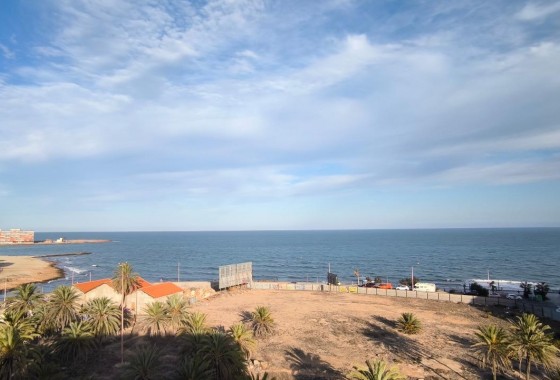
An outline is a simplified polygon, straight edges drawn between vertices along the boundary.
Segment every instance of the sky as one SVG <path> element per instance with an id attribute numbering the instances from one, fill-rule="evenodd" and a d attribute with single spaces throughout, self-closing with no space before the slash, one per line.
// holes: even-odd
<path id="1" fill-rule="evenodd" d="M 544 227 L 560 226 L 560 1 L 492 1 L 214 0 L 207 1 L 99 0 L 8 0 L 0 2 L 0 229 L 18 228 L 42 231 L 154 231 L 418 228 Z"/>

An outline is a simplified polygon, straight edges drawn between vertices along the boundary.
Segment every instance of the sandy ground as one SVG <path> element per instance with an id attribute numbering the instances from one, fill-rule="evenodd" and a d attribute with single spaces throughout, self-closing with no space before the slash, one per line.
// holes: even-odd
<path id="1" fill-rule="evenodd" d="M 433 301 L 352 294 L 293 291 L 238 290 L 233 292 L 224 292 L 194 305 L 193 309 L 207 313 L 210 326 L 222 326 L 227 329 L 231 325 L 242 320 L 243 314 L 252 311 L 258 306 L 269 306 L 277 325 L 277 333 L 273 336 L 259 341 L 257 352 L 252 356 L 262 365 L 261 369 L 273 374 L 279 379 L 334 379 L 345 378 L 354 366 L 363 366 L 366 359 L 382 358 L 400 369 L 401 373 L 415 379 L 479 379 L 489 374 L 478 369 L 470 347 L 474 331 L 480 325 L 494 323 L 506 325 L 506 320 L 492 316 L 490 310 L 481 310 L 468 305 Z M 417 335 L 406 335 L 397 331 L 395 322 L 403 312 L 413 312 L 423 324 L 423 331 Z M 498 314 L 502 310 L 494 310 Z"/>
<path id="2" fill-rule="evenodd" d="M 0 256 L 0 290 L 6 286 L 8 290 L 16 287 L 21 284 L 26 283 L 43 282 L 54 279 L 60 278 L 63 274 L 61 270 L 55 267 L 53 263 L 41 259 L 28 256 Z"/>

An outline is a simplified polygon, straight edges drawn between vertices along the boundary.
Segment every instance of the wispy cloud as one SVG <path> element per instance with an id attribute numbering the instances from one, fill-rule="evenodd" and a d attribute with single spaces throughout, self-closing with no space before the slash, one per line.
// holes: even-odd
<path id="1" fill-rule="evenodd" d="M 556 2 L 545 2 L 544 4 L 540 4 L 529 2 L 517 13 L 516 17 L 521 20 L 526 21 L 530 21 L 542 19 L 554 14 L 560 12 L 560 3 Z"/>
<path id="2" fill-rule="evenodd" d="M 560 81 L 556 71 L 560 56 L 557 28 L 552 20 L 559 10 L 556 4 L 528 3 L 524 7 L 508 2 L 460 2 L 403 5 L 398 11 L 380 2 L 331 1 L 318 3 L 214 0 L 200 4 L 192 2 L 65 1 L 47 2 L 36 10 L 53 15 L 37 26 L 44 34 L 22 44 L 22 36 L 0 47 L 0 52 L 10 65 L 0 75 L 0 163 L 23 170 L 88 167 L 88 176 L 73 174 L 66 185 L 76 190 L 86 203 L 111 204 L 186 199 L 213 201 L 224 199 L 249 201 L 356 195 L 364 199 L 377 190 L 406 186 L 506 185 L 555 181 L 560 137 Z M 4 190 L 13 194 L 20 185 L 7 180 Z"/>

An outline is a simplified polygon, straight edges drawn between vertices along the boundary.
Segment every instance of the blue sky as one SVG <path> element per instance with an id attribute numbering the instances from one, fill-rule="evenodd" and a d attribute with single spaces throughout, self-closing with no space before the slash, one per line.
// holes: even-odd
<path id="1" fill-rule="evenodd" d="M 89 1 L 73 0 L 19 1 L 0 1 L 0 228 L 26 228 L 41 231 L 220 230 L 560 226 L 560 2 L 486 1 L 240 1 Z"/>

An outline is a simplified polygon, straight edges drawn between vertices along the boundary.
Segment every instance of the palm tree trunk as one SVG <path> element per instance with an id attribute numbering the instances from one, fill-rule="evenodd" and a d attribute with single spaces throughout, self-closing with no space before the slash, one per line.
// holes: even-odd
<path id="1" fill-rule="evenodd" d="M 527 361 L 526 376 L 526 380 L 529 380 L 530 378 L 531 361 L 530 357 L 528 354 L 526 360 Z"/>
<path id="2" fill-rule="evenodd" d="M 497 380 L 497 369 L 496 360 L 493 360 L 492 367 L 493 380 Z"/>

